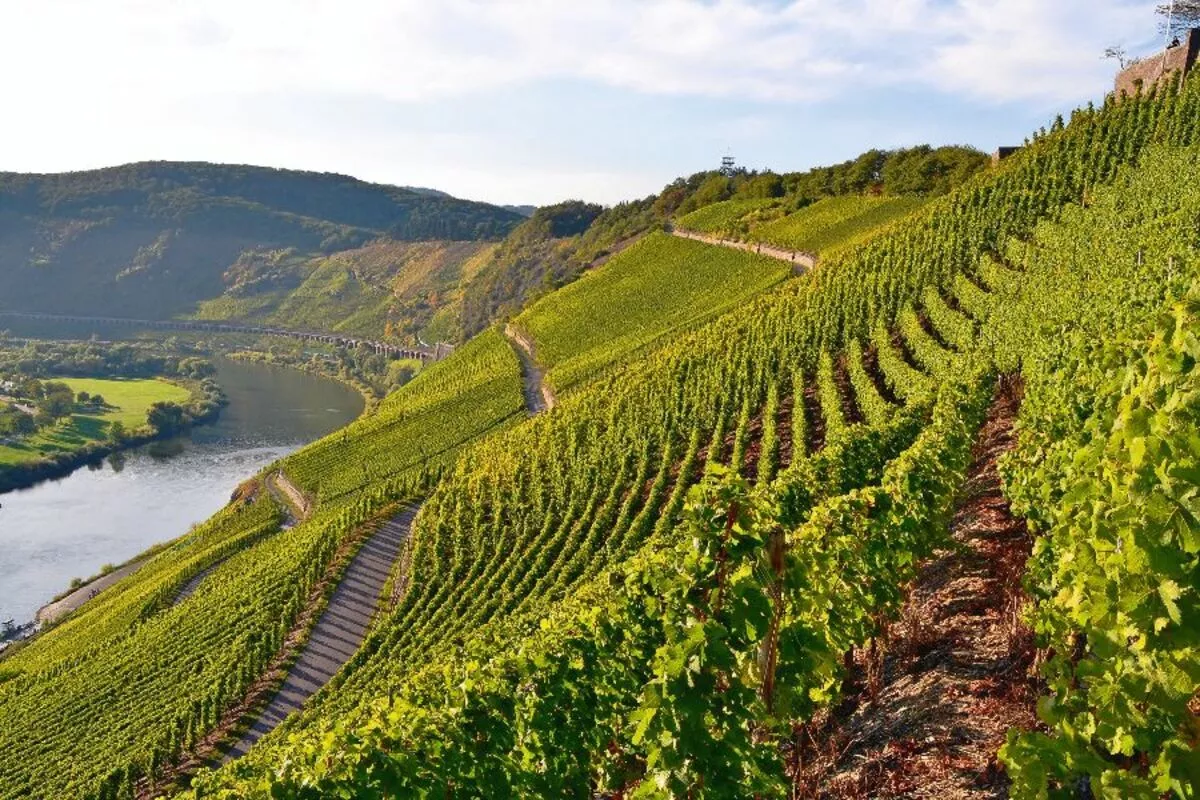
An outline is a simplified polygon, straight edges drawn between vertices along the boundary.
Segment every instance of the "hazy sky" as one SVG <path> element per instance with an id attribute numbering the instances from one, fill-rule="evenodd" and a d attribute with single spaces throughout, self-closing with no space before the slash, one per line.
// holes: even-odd
<path id="1" fill-rule="evenodd" d="M 0 0 L 0 171 L 63 171 L 151 159 L 209 160 L 344 172 L 370 181 L 437 187 L 463 197 L 507 203 L 545 203 L 572 197 L 609 202 L 650 194 L 677 176 L 713 167 L 728 150 L 747 166 L 791 170 L 846 159 L 872 146 L 965 143 L 987 150 L 1020 140 L 1055 114 L 1104 96 L 1116 67 L 1100 58 L 1105 46 L 1121 43 L 1136 54 L 1156 49 L 1154 0 L 320 0 Z"/>

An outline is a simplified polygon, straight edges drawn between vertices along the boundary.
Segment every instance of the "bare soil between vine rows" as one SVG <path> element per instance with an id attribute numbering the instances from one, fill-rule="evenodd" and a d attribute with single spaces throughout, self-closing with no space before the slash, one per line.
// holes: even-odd
<path id="1" fill-rule="evenodd" d="M 1019 392 L 1010 385 L 998 395 L 979 434 L 965 490 L 950 527 L 954 544 L 924 563 L 898 621 L 891 625 L 874 656 L 869 648 L 855 653 L 845 701 L 798 732 L 794 798 L 1006 798 L 1009 784 L 996 755 L 1010 728 L 1031 729 L 1037 725 L 1035 709 L 1041 686 L 1034 676 L 1034 640 L 1019 618 L 1025 598 L 1020 584 L 1032 543 L 1024 520 L 1014 517 L 1001 491 L 996 459 L 1013 446 L 1012 426 L 1019 403 Z"/>

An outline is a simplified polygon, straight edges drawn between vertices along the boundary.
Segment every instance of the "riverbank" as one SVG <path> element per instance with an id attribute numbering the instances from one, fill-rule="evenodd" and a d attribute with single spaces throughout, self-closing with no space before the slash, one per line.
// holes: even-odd
<path id="1" fill-rule="evenodd" d="M 87 386 L 96 394 L 107 390 L 106 400 L 123 405 L 99 409 L 94 413 L 77 412 L 70 415 L 69 423 L 56 425 L 52 430 L 35 434 L 27 440 L 0 446 L 0 494 L 31 487 L 43 481 L 65 477 L 81 467 L 98 464 L 111 455 L 157 441 L 170 439 L 199 425 L 215 422 L 228 399 L 219 385 L 211 379 L 189 380 L 160 378 L 153 380 L 110 379 L 61 379 L 73 388 Z M 155 402 L 174 403 L 182 409 L 180 416 L 170 426 L 155 429 L 146 422 L 138 427 L 131 427 L 134 418 L 145 420 L 146 413 Z M 109 436 L 111 426 L 118 423 L 130 432 L 117 438 Z M 154 383 L 175 390 L 153 392 L 146 388 Z M 124 384 L 136 385 L 137 391 L 120 392 Z"/>
<path id="2" fill-rule="evenodd" d="M 148 560 L 171 543 L 163 543 L 119 566 L 103 569 L 100 573 L 85 580 L 73 581 L 71 587 L 40 608 L 31 621 L 15 624 L 15 620 L 6 620 L 5 629 L 0 630 L 0 659 L 11 655 L 43 631 L 51 627 L 67 614 L 77 609 L 104 590 L 141 567 Z"/>
<path id="3" fill-rule="evenodd" d="M 281 369 L 216 357 L 212 377 L 228 396 L 228 403 L 213 422 L 197 426 L 183 436 L 137 448 L 103 460 L 98 468 L 79 469 L 66 477 L 0 496 L 0 628 L 5 620 L 32 621 L 39 609 L 80 587 L 82 578 L 102 576 L 108 564 L 120 567 L 147 554 L 153 546 L 172 541 L 228 504 L 233 489 L 304 445 L 334 432 L 362 415 L 363 398 L 345 384 L 293 369 Z"/>
<path id="4" fill-rule="evenodd" d="M 238 350 L 225 353 L 224 357 L 237 361 L 263 364 L 292 369 L 336 381 L 358 392 L 364 401 L 363 417 L 372 414 L 388 393 L 352 375 L 346 375 L 341 370 L 333 368 L 332 362 L 318 359 L 302 359 L 254 350 Z M 421 368 L 421 362 L 414 361 L 413 377 Z"/>

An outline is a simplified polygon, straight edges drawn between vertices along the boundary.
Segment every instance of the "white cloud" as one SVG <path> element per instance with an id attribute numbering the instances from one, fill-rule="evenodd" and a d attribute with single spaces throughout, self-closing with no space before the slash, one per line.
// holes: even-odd
<path id="1" fill-rule="evenodd" d="M 895 82 L 926 84 L 991 100 L 1058 100 L 1095 85 L 1108 70 L 1097 58 L 1100 49 L 1138 27 L 1151 29 L 1153 0 L 1057 0 L 876 0 L 765 2 L 761 0 L 597 0 L 590 2 L 551 0 L 213 0 L 193 4 L 161 0 L 7 0 L 0 9 L 0 67 L 25 79 L 14 91 L 18 97 L 81 92 L 123 96 L 201 92 L 335 92 L 368 94 L 394 100 L 423 100 L 546 78 L 579 78 L 651 94 L 749 97 L 762 100 L 811 101 L 859 86 Z"/>
<path id="2" fill-rule="evenodd" d="M 103 0 L 0 0 L 0 108 L 0 169 L 43 170 L 75 169 L 149 158 L 194 158 L 337 170 L 381 180 L 435 185 L 470 196 L 522 201 L 576 195 L 612 200 L 646 192 L 695 163 L 681 154 L 686 143 L 747 148 L 789 137 L 785 127 L 798 121 L 813 135 L 838 121 L 827 116 L 833 97 L 844 108 L 894 88 L 913 98 L 927 88 L 983 104 L 1021 103 L 1040 112 L 1101 94 L 1115 68 L 1098 57 L 1108 43 L 1134 44 L 1154 30 L 1153 0 Z M 585 145 L 550 158 L 545 124 L 564 112 L 545 97 L 599 86 L 635 102 L 649 97 L 671 112 L 637 119 L 605 118 L 606 100 L 582 106 L 597 117 L 567 130 Z M 507 98 L 540 98 L 497 124 L 506 107 L 480 98 L 502 90 Z M 880 131 L 892 130 L 887 110 L 871 116 Z M 523 86 L 557 86 L 556 90 L 520 95 Z M 714 101 L 728 101 L 729 112 L 713 114 Z M 353 99 L 343 119 L 338 99 Z"/>
<path id="3" fill-rule="evenodd" d="M 1143 37 L 1154 28 L 1153 1 L 1097 7 L 1090 2 L 1048 2 L 1044 0 L 961 0 L 954 12 L 938 22 L 946 38 L 934 46 L 933 56 L 918 76 L 937 88 L 987 100 L 1049 100 L 1056 103 L 1085 96 L 1110 80 L 1114 65 L 1100 60 L 1104 46 Z"/>

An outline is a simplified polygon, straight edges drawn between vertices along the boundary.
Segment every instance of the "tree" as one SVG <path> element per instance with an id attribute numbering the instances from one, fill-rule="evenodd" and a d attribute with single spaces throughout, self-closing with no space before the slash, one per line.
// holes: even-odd
<path id="1" fill-rule="evenodd" d="M 91 396 L 88 392 L 84 391 L 80 391 L 77 395 L 76 400 L 81 405 L 86 405 L 91 404 L 92 400 Z"/>
<path id="2" fill-rule="evenodd" d="M 29 378 L 19 383 L 16 395 L 19 397 L 37 400 L 43 393 L 42 382 L 35 378 Z"/>
<path id="3" fill-rule="evenodd" d="M 107 433 L 108 439 L 112 442 L 118 444 L 122 443 L 127 438 L 127 430 L 124 424 L 118 420 L 114 420 L 109 426 Z"/>
<path id="4" fill-rule="evenodd" d="M 11 419 L 10 425 L 13 433 L 20 435 L 30 435 L 36 431 L 36 422 L 32 415 L 18 411 Z"/>
<path id="5" fill-rule="evenodd" d="M 205 359 L 196 357 L 187 357 L 180 361 L 178 367 L 178 373 L 182 376 L 196 379 L 200 379 L 211 376 L 216 373 L 215 366 L 209 361 Z"/>
<path id="6" fill-rule="evenodd" d="M 696 190 L 679 208 L 677 213 L 682 215 L 707 205 L 728 199 L 732 195 L 731 182 L 729 178 L 720 174 L 711 174 L 700 184 Z"/>
<path id="7" fill-rule="evenodd" d="M 0 436 L 15 435 L 27 435 L 36 431 L 36 424 L 33 417 L 17 409 L 0 404 Z"/>
<path id="8" fill-rule="evenodd" d="M 52 382 L 47 382 L 42 385 L 42 395 L 38 403 L 38 410 L 47 418 L 52 421 L 56 421 L 70 415 L 74 409 L 75 401 L 75 395 L 67 384 Z"/>
<path id="9" fill-rule="evenodd" d="M 735 197 L 753 199 L 766 199 L 782 197 L 786 192 L 781 175 L 770 172 L 766 172 L 749 179 L 739 187 Z"/>
<path id="10" fill-rule="evenodd" d="M 182 428 L 185 420 L 185 412 L 181 406 L 172 402 L 159 401 L 153 404 L 147 412 L 147 420 L 149 425 L 160 434 L 168 434 L 176 432 Z"/>
<path id="11" fill-rule="evenodd" d="M 1117 60 L 1121 70 L 1139 63 L 1141 59 L 1129 57 L 1125 48 L 1119 45 L 1114 45 L 1105 49 L 1103 58 L 1110 60 Z"/>
<path id="12" fill-rule="evenodd" d="M 1160 4 L 1155 11 L 1164 19 L 1160 25 L 1160 30 L 1168 36 L 1179 36 L 1194 27 L 1200 26 L 1200 0 L 1177 0 L 1172 4 L 1168 3 Z"/>

